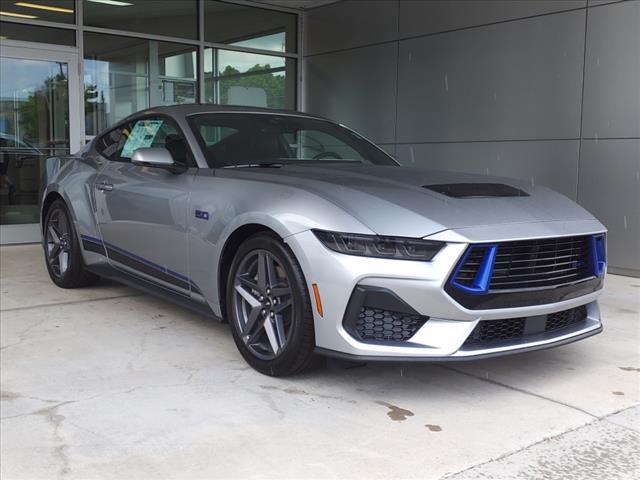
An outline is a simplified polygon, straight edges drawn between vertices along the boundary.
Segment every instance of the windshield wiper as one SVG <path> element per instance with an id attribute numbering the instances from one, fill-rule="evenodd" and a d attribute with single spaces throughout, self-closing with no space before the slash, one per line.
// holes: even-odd
<path id="1" fill-rule="evenodd" d="M 229 165 L 223 166 L 222 168 L 228 169 L 243 168 L 280 168 L 284 166 L 284 163 L 280 162 L 266 162 L 262 163 L 251 163 L 247 164 Z"/>

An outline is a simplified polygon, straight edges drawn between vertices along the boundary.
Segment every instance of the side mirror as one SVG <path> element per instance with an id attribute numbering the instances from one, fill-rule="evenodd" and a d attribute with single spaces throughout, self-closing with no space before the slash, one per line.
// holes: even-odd
<path id="1" fill-rule="evenodd" d="M 176 163 L 170 153 L 166 148 L 158 147 L 151 147 L 147 148 L 138 148 L 133 154 L 131 160 L 134 165 L 150 167 L 161 168 L 171 171 L 173 173 L 181 173 L 187 169 L 183 166 Z"/>

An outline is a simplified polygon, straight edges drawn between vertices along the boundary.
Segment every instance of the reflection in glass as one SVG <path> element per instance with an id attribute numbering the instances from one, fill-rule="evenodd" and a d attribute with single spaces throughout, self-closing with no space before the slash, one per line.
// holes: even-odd
<path id="1" fill-rule="evenodd" d="M 205 87 L 205 98 L 207 103 L 253 106 L 260 107 L 293 109 L 295 102 L 295 61 L 284 57 L 269 56 L 250 53 L 207 48 L 204 57 Z"/>
<path id="2" fill-rule="evenodd" d="M 205 5 L 205 40 L 209 42 L 226 44 L 251 48 L 270 50 L 280 52 L 296 52 L 296 46 L 297 16 L 294 14 L 211 0 L 206 0 Z"/>
<path id="3" fill-rule="evenodd" d="M 5 0 L 1 0 L 0 5 L 3 15 L 7 17 L 14 16 L 18 18 L 41 20 L 60 23 L 67 23 L 71 24 L 75 23 L 74 0 L 26 0 L 22 1 L 16 0 L 11 1 Z"/>
<path id="4" fill-rule="evenodd" d="M 186 38 L 191 39 L 197 39 L 197 0 L 127 0 L 119 3 L 84 0 L 83 7 L 84 25 L 126 31 Z"/>
<path id="5" fill-rule="evenodd" d="M 52 156 L 69 153 L 69 127 L 68 64 L 49 61 L 4 58 L 0 59 L 0 225 L 38 223 L 38 201 L 40 174 L 45 159 Z"/>
<path id="6" fill-rule="evenodd" d="M 154 106 L 197 102 L 197 52 L 195 47 L 179 44 L 134 38 L 88 33 L 84 37 L 84 49 L 85 121 L 86 135 L 94 135 L 134 112 Z"/>
<path id="7" fill-rule="evenodd" d="M 0 22 L 0 40 L 13 40 L 35 42 L 56 44 L 60 45 L 75 46 L 76 42 L 76 35 L 75 30 L 55 28 L 21 24 L 8 22 Z"/>

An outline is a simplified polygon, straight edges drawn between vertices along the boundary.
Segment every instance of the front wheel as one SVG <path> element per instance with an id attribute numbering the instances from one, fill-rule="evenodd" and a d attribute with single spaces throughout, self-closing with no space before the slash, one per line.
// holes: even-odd
<path id="1" fill-rule="evenodd" d="M 313 315 L 306 283 L 300 267 L 292 252 L 281 240 L 274 235 L 263 233 L 252 237 L 241 245 L 233 261 L 227 282 L 227 310 L 234 339 L 241 354 L 252 367 L 262 373 L 273 376 L 284 376 L 298 373 L 306 369 L 312 362 L 315 344 Z"/>
<path id="2" fill-rule="evenodd" d="M 45 258 L 48 272 L 52 281 L 61 288 L 75 288 L 87 286 L 94 284 L 100 278 L 86 270 L 83 263 L 81 250 L 71 218 L 65 203 L 59 199 L 53 202 L 48 211 L 45 219 L 43 233 Z"/>

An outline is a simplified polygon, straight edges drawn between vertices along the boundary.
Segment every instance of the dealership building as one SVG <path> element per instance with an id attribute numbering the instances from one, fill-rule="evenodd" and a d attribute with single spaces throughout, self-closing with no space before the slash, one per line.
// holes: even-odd
<path id="1" fill-rule="evenodd" d="M 191 103 L 243 105 L 300 110 L 321 115 L 356 129 L 407 165 L 519 178 L 557 190 L 587 208 L 609 228 L 609 268 L 612 273 L 640 276 L 640 1 L 560 0 L 553 2 L 503 2 L 383 0 L 264 0 L 260 1 L 174 0 L 0 0 L 0 239 L 2 244 L 38 242 L 38 191 L 45 158 L 77 151 L 100 131 L 136 111 L 155 106 Z"/>

